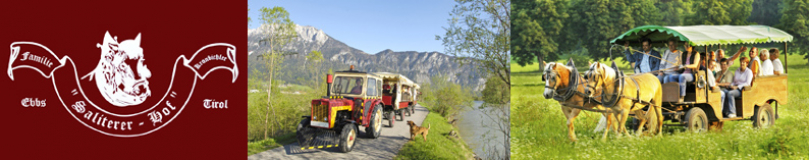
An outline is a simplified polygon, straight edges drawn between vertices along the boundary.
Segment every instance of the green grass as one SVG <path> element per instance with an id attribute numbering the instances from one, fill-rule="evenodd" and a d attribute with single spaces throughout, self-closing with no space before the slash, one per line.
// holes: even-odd
<path id="1" fill-rule="evenodd" d="M 279 147 L 296 141 L 295 136 L 295 129 L 302 119 L 300 116 L 309 115 L 311 99 L 316 99 L 323 95 L 325 91 L 318 92 L 311 88 L 299 85 L 287 85 L 284 87 L 278 87 L 274 90 L 273 97 L 273 107 L 268 110 L 267 101 L 267 92 L 248 93 L 247 132 L 248 155 Z M 266 83 L 251 78 L 250 83 L 254 86 L 261 86 Z M 290 94 L 299 90 L 302 94 Z M 263 138 L 266 130 L 267 138 Z M 258 89 L 264 91 L 266 88 Z M 269 120 L 264 119 L 268 116 Z"/>
<path id="2" fill-rule="evenodd" d="M 512 129 L 511 150 L 513 159 L 777 159 L 809 159 L 809 111 L 807 103 L 809 96 L 809 66 L 797 55 L 789 56 L 789 104 L 779 107 L 780 119 L 776 120 L 774 127 L 763 129 L 752 128 L 752 122 L 747 120 L 726 122 L 722 132 L 697 133 L 683 132 L 682 127 L 667 127 L 667 131 L 663 135 L 651 137 L 635 137 L 617 136 L 611 132 L 606 142 L 601 141 L 600 133 L 592 133 L 600 117 L 599 114 L 583 111 L 574 122 L 579 142 L 571 142 L 567 136 L 566 120 L 561 111 L 559 103 L 551 99 L 545 99 L 541 94 L 544 89 L 544 84 L 540 79 L 539 64 L 524 66 L 512 64 L 511 114 L 510 121 Z M 577 64 L 580 71 L 587 64 Z M 618 63 L 623 68 L 628 68 L 626 64 Z M 737 61 L 731 69 L 738 65 Z"/>
<path id="3" fill-rule="evenodd" d="M 447 122 L 445 118 L 436 113 L 430 112 L 427 116 L 422 125 L 427 126 L 427 124 L 431 124 L 431 128 L 427 138 L 427 143 L 418 135 L 415 140 L 407 142 L 401 149 L 395 159 L 405 160 L 408 159 L 470 159 L 473 153 L 462 139 L 453 137 L 448 135 L 450 131 L 455 130 L 456 132 L 459 130 Z"/>
<path id="4" fill-rule="evenodd" d="M 296 134 L 295 133 L 291 133 L 289 134 L 283 135 L 273 138 L 265 139 L 258 141 L 252 142 L 248 142 L 248 156 L 278 147 L 296 142 L 295 138 Z"/>

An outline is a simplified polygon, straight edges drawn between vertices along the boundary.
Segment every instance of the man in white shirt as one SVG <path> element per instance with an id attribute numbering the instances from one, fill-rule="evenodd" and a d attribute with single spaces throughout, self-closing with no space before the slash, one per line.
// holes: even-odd
<path id="1" fill-rule="evenodd" d="M 769 56 L 773 66 L 773 71 L 774 75 L 779 75 L 784 73 L 784 70 L 783 65 L 780 60 L 779 57 L 779 51 L 777 48 L 773 48 L 771 49 L 770 50 L 770 54 Z"/>
<path id="2" fill-rule="evenodd" d="M 665 51 L 659 66 L 660 72 L 658 72 L 658 78 L 663 84 L 663 79 L 668 75 L 677 74 L 676 69 L 671 67 L 676 67 L 679 65 L 682 52 L 676 49 L 677 41 L 673 38 L 668 40 L 668 50 Z"/>
<path id="3" fill-rule="evenodd" d="M 762 49 L 760 55 L 760 60 L 762 60 L 761 65 L 760 71 L 759 75 L 764 76 L 774 75 L 773 74 L 773 64 L 771 60 L 769 58 L 769 51 L 766 49 Z"/>

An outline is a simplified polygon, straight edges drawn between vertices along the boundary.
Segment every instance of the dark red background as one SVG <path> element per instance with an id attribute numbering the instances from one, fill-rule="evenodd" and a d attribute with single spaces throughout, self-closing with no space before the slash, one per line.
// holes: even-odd
<path id="1" fill-rule="evenodd" d="M 0 76 L 2 87 L 0 99 L 0 135 L 3 157 L 9 156 L 19 158 L 96 159 L 243 159 L 246 154 L 246 123 L 247 103 L 246 80 L 247 76 L 246 1 L 187 1 L 183 2 L 165 1 L 113 1 L 74 2 L 70 1 L 0 1 L 0 55 L 0 67 L 4 71 L 8 70 L 9 46 L 14 41 L 33 41 L 46 46 L 59 55 L 68 55 L 73 59 L 80 76 L 92 70 L 98 62 L 101 52 L 95 43 L 102 43 L 106 30 L 113 36 L 118 36 L 118 41 L 135 38 L 138 33 L 142 34 L 141 46 L 144 50 L 145 62 L 153 75 L 150 81 L 152 95 L 145 104 L 152 104 L 165 93 L 171 76 L 171 68 L 179 55 L 191 56 L 196 50 L 205 45 L 218 42 L 229 43 L 237 47 L 238 78 L 235 83 L 231 83 L 232 74 L 222 69 L 212 73 L 204 80 L 199 81 L 188 105 L 171 123 L 159 130 L 144 136 L 132 138 L 111 137 L 92 130 L 74 119 L 57 98 L 52 81 L 29 69 L 14 70 L 15 82 L 5 74 Z M 45 108 L 25 108 L 19 103 L 24 97 L 47 99 Z M 203 109 L 203 99 L 228 100 L 228 109 Z M 94 86 L 83 86 L 93 102 L 105 102 Z"/>

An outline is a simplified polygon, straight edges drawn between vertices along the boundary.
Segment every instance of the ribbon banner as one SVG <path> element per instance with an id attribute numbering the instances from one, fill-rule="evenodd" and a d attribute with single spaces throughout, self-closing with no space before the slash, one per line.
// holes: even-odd
<path id="1" fill-rule="evenodd" d="M 7 73 L 12 81 L 16 80 L 14 72 L 19 69 L 30 69 L 39 73 L 47 79 L 51 79 L 57 95 L 61 103 L 70 114 L 83 125 L 102 134 L 115 137 L 137 137 L 149 134 L 158 130 L 170 123 L 180 114 L 188 103 L 193 93 L 198 80 L 203 80 L 212 72 L 219 70 L 231 71 L 233 84 L 238 76 L 238 68 L 236 62 L 236 47 L 226 43 L 216 43 L 207 45 L 201 48 L 188 58 L 184 54 L 177 57 L 173 66 L 171 79 L 167 92 L 162 94 L 159 101 L 154 104 L 136 104 L 140 106 L 148 106 L 147 109 L 134 113 L 121 114 L 108 111 L 103 108 L 119 107 L 103 103 L 97 104 L 90 100 L 83 89 L 80 77 L 73 60 L 68 55 L 58 55 L 45 46 L 34 42 L 13 42 L 10 46 L 11 51 Z M 96 82 L 104 80 L 109 77 L 95 77 Z M 113 45 L 117 51 L 119 46 Z M 124 43 L 120 43 L 123 49 Z"/>

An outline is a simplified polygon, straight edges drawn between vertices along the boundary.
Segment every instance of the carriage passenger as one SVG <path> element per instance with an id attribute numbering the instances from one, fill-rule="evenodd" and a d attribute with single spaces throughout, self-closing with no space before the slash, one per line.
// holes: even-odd
<path id="1" fill-rule="evenodd" d="M 735 71 L 729 71 L 730 61 L 730 60 L 726 58 L 721 58 L 720 61 L 720 65 L 723 72 L 718 72 L 718 79 L 714 80 L 717 82 L 715 86 L 718 86 L 721 91 L 721 106 L 725 106 L 726 95 L 728 91 L 727 87 L 729 87 L 733 80 Z"/>
<path id="2" fill-rule="evenodd" d="M 752 47 L 749 52 L 749 57 L 751 58 L 751 62 L 748 64 L 748 68 L 752 71 L 754 79 L 760 74 L 759 70 L 760 72 L 761 61 L 758 56 L 758 51 L 757 47 Z"/>
<path id="3" fill-rule="evenodd" d="M 727 91 L 725 94 L 726 96 L 723 112 L 724 115 L 729 118 L 736 118 L 735 97 L 741 97 L 741 91 L 743 87 L 747 86 L 749 87 L 753 79 L 753 74 L 752 69 L 748 69 L 747 67 L 750 62 L 747 56 L 740 59 L 740 65 L 739 69 L 737 69 L 734 77 L 732 83 L 728 86 Z"/>
<path id="4" fill-rule="evenodd" d="M 720 72 L 718 80 L 717 80 L 720 86 L 726 86 L 733 82 L 732 81 L 734 76 L 734 71 L 730 71 L 729 69 L 730 63 L 731 65 L 731 60 L 726 58 L 722 58 L 720 61 L 721 70 L 726 72 Z"/>
<path id="5" fill-rule="evenodd" d="M 725 53 L 724 49 L 719 49 L 715 51 L 716 55 L 715 53 L 713 60 L 714 58 L 714 68 L 712 68 L 714 72 L 716 72 L 715 76 L 719 76 L 719 75 L 722 70 L 720 66 L 721 59 L 725 58 Z"/>
<path id="6" fill-rule="evenodd" d="M 761 61 L 760 73 L 758 74 L 761 76 L 766 76 L 773 75 L 773 66 L 772 62 L 769 58 L 769 51 L 765 49 L 763 49 L 760 54 L 759 56 Z"/>
<path id="7" fill-rule="evenodd" d="M 741 48 L 732 56 L 727 60 L 728 64 L 728 66 L 732 66 L 737 58 L 738 58 L 742 55 L 741 53 L 745 51 L 746 49 L 747 51 L 747 47 L 743 46 L 741 46 Z M 734 72 L 732 71 L 727 71 L 730 72 Z M 720 61 L 721 63 L 721 60 Z"/>
<path id="8" fill-rule="evenodd" d="M 717 53 L 717 57 L 715 59 L 716 62 L 718 62 L 723 58 L 725 58 L 725 51 L 723 49 L 719 49 L 715 52 Z M 717 67 L 719 67 L 718 65 Z"/>
<path id="9" fill-rule="evenodd" d="M 700 61 L 700 57 L 699 53 L 694 52 L 692 47 L 686 43 L 686 53 L 682 55 L 681 59 L 679 74 L 675 74 L 669 75 L 664 79 L 664 83 L 673 82 L 679 82 L 680 94 L 679 102 L 683 102 L 684 97 L 686 93 L 686 82 L 694 82 L 694 74 L 696 70 L 700 67 L 698 62 Z"/>
<path id="10" fill-rule="evenodd" d="M 770 49 L 770 59 L 772 62 L 773 67 L 773 71 L 774 75 L 779 75 L 784 73 L 784 69 L 782 64 L 779 58 L 779 51 L 777 48 L 774 48 Z"/>
<path id="11" fill-rule="evenodd" d="M 673 68 L 671 67 L 676 67 L 679 65 L 680 59 L 682 52 L 676 49 L 677 41 L 673 38 L 668 40 L 668 50 L 665 51 L 659 66 L 660 72 L 658 72 L 658 76 L 657 76 L 661 83 L 663 83 L 666 76 L 669 75 L 677 74 L 677 71 Z"/>
<path id="12" fill-rule="evenodd" d="M 717 72 L 712 69 L 715 68 L 716 68 L 716 62 L 713 58 L 709 58 L 708 61 L 706 68 L 707 83 L 710 89 L 713 90 L 717 90 L 719 89 L 719 85 L 718 87 L 716 77 Z M 721 103 L 719 104 L 724 104 L 725 96 L 725 92 L 720 92 L 721 96 Z M 711 54 L 714 55 L 715 51 L 714 53 L 713 50 Z"/>
<path id="13" fill-rule="evenodd" d="M 660 63 L 659 56 L 660 58 L 660 53 L 652 49 L 651 44 L 651 40 L 647 39 L 642 39 L 642 45 L 643 53 L 636 51 L 633 53 L 630 52 L 629 45 L 627 41 L 624 47 L 625 49 L 624 53 L 626 57 L 626 60 L 630 62 L 630 63 L 634 63 L 634 69 L 635 73 L 645 73 L 659 70 Z"/>

